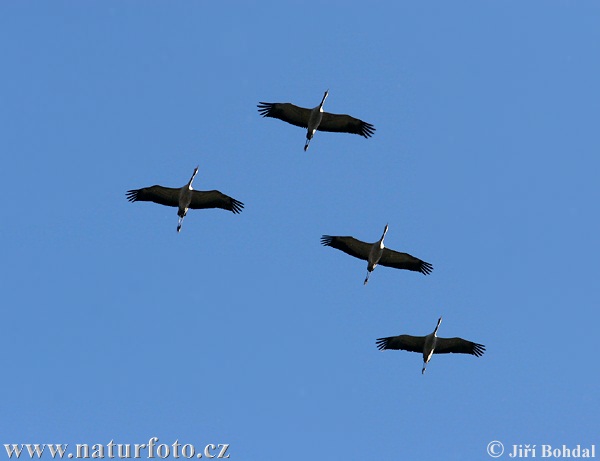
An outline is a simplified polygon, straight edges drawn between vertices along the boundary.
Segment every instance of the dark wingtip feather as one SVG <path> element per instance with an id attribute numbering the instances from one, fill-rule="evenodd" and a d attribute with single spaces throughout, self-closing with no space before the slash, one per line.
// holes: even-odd
<path id="1" fill-rule="evenodd" d="M 128 201 L 133 202 L 137 201 L 139 190 L 129 190 L 128 192 L 127 190 L 126 196 Z"/>
<path id="2" fill-rule="evenodd" d="M 241 202 L 235 199 L 231 199 L 231 211 L 235 214 L 237 214 L 241 212 L 244 207 L 244 204 Z"/>
<path id="3" fill-rule="evenodd" d="M 425 275 L 429 275 L 433 270 L 433 265 L 427 262 L 425 262 L 423 261 L 420 267 L 420 272 Z"/>
<path id="4" fill-rule="evenodd" d="M 273 104 L 272 103 L 258 102 L 260 103 L 256 106 L 258 107 L 259 114 L 265 117 L 269 116 L 271 110 L 273 106 Z"/>
<path id="5" fill-rule="evenodd" d="M 486 349 L 486 347 L 485 346 L 480 344 L 474 343 L 473 346 L 473 350 L 472 354 L 476 356 L 477 357 L 479 357 L 483 355 Z"/>
<path id="6" fill-rule="evenodd" d="M 368 138 L 372 136 L 376 130 L 374 126 L 371 124 L 363 121 L 360 134 L 366 138 Z"/>
<path id="7" fill-rule="evenodd" d="M 378 338 L 376 341 L 377 348 L 380 350 L 386 350 L 390 339 L 389 337 L 385 338 Z"/>
<path id="8" fill-rule="evenodd" d="M 321 238 L 321 244 L 324 246 L 330 246 L 334 237 L 327 235 L 323 235 Z"/>

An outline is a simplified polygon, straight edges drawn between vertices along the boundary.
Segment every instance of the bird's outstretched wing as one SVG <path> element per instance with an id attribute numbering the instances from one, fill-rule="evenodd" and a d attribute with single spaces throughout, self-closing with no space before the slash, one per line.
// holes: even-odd
<path id="1" fill-rule="evenodd" d="M 321 238 L 322 245 L 329 246 L 342 251 L 352 256 L 367 261 L 372 245 L 358 240 L 350 236 L 335 236 L 323 235 Z"/>
<path id="2" fill-rule="evenodd" d="M 340 132 L 356 134 L 360 135 L 366 138 L 370 137 L 374 134 L 375 130 L 374 126 L 361 120 L 345 114 L 335 114 L 324 112 L 322 119 L 318 127 L 318 131 L 331 132 Z"/>
<path id="3" fill-rule="evenodd" d="M 427 275 L 433 271 L 433 267 L 431 264 L 424 261 L 409 254 L 395 251 L 384 247 L 383 253 L 379 261 L 379 265 L 383 266 L 420 272 L 425 275 Z"/>
<path id="4" fill-rule="evenodd" d="M 173 188 L 169 188 L 157 185 L 156 185 L 135 190 L 129 190 L 126 195 L 128 200 L 131 202 L 140 201 L 149 201 L 167 206 L 178 207 L 179 195 L 179 189 Z"/>
<path id="5" fill-rule="evenodd" d="M 479 344 L 456 337 L 454 338 L 442 338 L 438 337 L 436 343 L 434 354 L 453 353 L 471 354 L 478 357 L 483 355 L 486 349 L 484 345 Z"/>
<path id="6" fill-rule="evenodd" d="M 423 352 L 426 337 L 422 336 L 400 335 L 397 336 L 376 339 L 376 344 L 379 350 L 402 350 L 414 352 Z"/>
<path id="7" fill-rule="evenodd" d="M 312 110 L 296 106 L 290 103 L 270 103 L 260 102 L 258 105 L 258 112 L 264 117 L 270 117 L 279 119 L 296 126 L 307 128 L 311 112 Z"/>
<path id="8" fill-rule="evenodd" d="M 243 203 L 216 190 L 208 191 L 203 191 L 193 190 L 192 199 L 189 208 L 194 209 L 219 208 L 231 211 L 236 214 L 241 212 L 244 206 Z"/>

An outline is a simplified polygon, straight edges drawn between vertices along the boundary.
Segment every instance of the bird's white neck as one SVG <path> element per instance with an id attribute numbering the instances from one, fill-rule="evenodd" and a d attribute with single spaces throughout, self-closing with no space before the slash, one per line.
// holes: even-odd
<path id="1" fill-rule="evenodd" d="M 192 190 L 192 184 L 196 175 L 197 175 L 198 171 L 198 167 L 196 167 L 193 174 L 188 183 L 188 189 L 191 190 Z"/>
<path id="2" fill-rule="evenodd" d="M 384 249 L 385 248 L 384 244 L 384 240 L 387 232 L 388 231 L 388 227 L 386 224 L 386 226 L 383 233 L 381 238 L 379 242 L 379 245 L 380 249 Z"/>
<path id="3" fill-rule="evenodd" d="M 434 337 L 437 335 L 437 332 L 442 321 L 442 317 L 440 317 L 438 321 L 435 329 L 433 333 Z"/>
<path id="4" fill-rule="evenodd" d="M 323 112 L 323 106 L 326 99 L 328 95 L 328 90 L 327 90 L 324 95 L 319 107 L 320 112 Z"/>

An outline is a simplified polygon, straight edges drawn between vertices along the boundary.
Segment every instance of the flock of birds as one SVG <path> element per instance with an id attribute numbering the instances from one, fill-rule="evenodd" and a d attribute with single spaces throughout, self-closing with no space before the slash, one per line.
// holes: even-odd
<path id="1" fill-rule="evenodd" d="M 324 112 L 323 106 L 328 95 L 326 91 L 319 105 L 311 109 L 304 108 L 288 103 L 258 103 L 258 111 L 264 117 L 277 118 L 293 125 L 307 129 L 304 151 L 306 151 L 316 131 L 337 132 L 357 134 L 369 139 L 375 132 L 374 126 L 351 116 Z M 129 190 L 126 195 L 130 202 L 147 201 L 178 208 L 178 221 L 177 232 L 181 231 L 183 221 L 189 209 L 219 208 L 238 214 L 244 207 L 243 203 L 217 190 L 207 191 L 193 190 L 192 184 L 198 172 L 197 166 L 188 183 L 180 188 L 173 188 L 156 185 L 139 189 Z M 432 272 L 433 268 L 431 264 L 409 254 L 395 251 L 384 247 L 384 240 L 389 227 L 386 223 L 382 236 L 377 242 L 367 243 L 349 236 L 335 236 L 323 235 L 321 239 L 322 244 L 342 251 L 356 258 L 367 261 L 367 274 L 363 285 L 367 284 L 371 273 L 377 265 L 414 271 L 426 275 Z M 440 316 L 433 332 L 425 336 L 402 335 L 376 339 L 376 344 L 379 350 L 402 350 L 423 353 L 423 374 L 433 354 L 456 353 L 469 354 L 479 357 L 485 352 L 485 346 L 459 338 L 441 338 L 436 335 L 442 320 Z"/>

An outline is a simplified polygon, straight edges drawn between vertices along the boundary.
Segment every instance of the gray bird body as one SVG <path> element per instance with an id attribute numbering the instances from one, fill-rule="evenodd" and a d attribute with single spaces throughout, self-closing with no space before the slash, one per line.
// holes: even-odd
<path id="1" fill-rule="evenodd" d="M 328 89 L 324 94 L 323 98 L 320 104 L 316 107 L 312 109 L 310 115 L 307 126 L 306 142 L 304 147 L 304 151 L 307 151 L 310 142 L 318 128 L 322 120 L 323 116 L 323 106 L 326 99 L 328 95 Z"/>
<path id="2" fill-rule="evenodd" d="M 384 239 L 386 234 L 388 230 L 388 225 L 386 224 L 382 236 L 379 241 L 373 243 L 367 259 L 368 264 L 367 269 L 367 275 L 364 282 L 364 286 L 368 283 L 369 275 L 375 268 L 379 262 L 383 254 L 383 250 L 385 249 L 384 243 Z"/>

